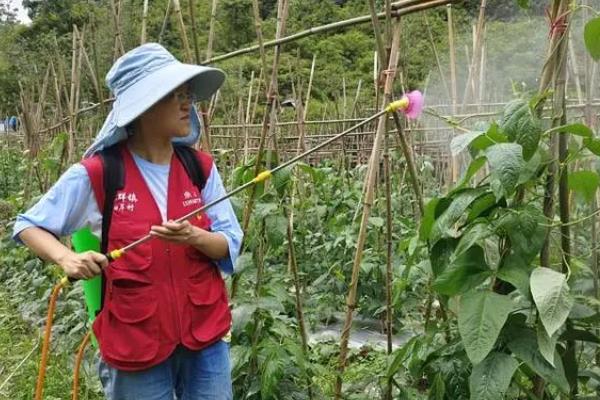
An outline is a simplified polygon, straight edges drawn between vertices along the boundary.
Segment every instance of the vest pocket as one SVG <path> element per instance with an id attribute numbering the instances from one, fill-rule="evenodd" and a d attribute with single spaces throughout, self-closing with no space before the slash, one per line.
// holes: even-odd
<path id="1" fill-rule="evenodd" d="M 116 221 L 111 224 L 111 229 L 110 246 L 109 251 L 117 248 L 121 248 L 146 235 L 150 229 L 149 223 L 141 223 L 134 221 Z M 144 271 L 150 267 L 152 259 L 152 245 L 150 241 L 139 245 L 124 253 L 121 257 L 110 263 L 111 267 L 118 270 L 134 271 Z"/>
<path id="2" fill-rule="evenodd" d="M 226 300 L 223 281 L 220 277 L 212 275 L 207 277 L 201 281 L 195 280 L 188 281 L 188 296 L 191 304 L 190 308 L 191 316 L 191 332 L 193 337 L 200 342 L 208 342 L 228 327 L 230 323 L 230 315 Z"/>
<path id="3" fill-rule="evenodd" d="M 158 301 L 154 291 L 154 287 L 149 285 L 142 288 L 122 288 L 113 286 L 108 307 L 108 317 L 102 329 L 104 352 L 111 358 L 119 361 L 136 362 L 144 362 L 152 360 L 157 354 L 159 347 L 158 335 L 159 331 L 158 320 L 156 316 Z"/>

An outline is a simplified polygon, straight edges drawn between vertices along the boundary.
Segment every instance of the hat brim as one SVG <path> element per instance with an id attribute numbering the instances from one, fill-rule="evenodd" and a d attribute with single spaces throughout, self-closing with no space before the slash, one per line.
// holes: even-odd
<path id="1" fill-rule="evenodd" d="M 224 81 L 226 75 L 220 69 L 176 62 L 149 74 L 118 95 L 113 107 L 116 115 L 116 123 L 119 128 L 127 125 L 163 98 L 185 82 L 190 81 L 195 100 L 207 100 L 217 91 Z"/>

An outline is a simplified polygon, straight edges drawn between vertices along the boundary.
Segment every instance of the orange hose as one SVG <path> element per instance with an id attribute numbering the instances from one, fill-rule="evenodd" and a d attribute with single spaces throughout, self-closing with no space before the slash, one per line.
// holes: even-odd
<path id="1" fill-rule="evenodd" d="M 36 385 L 35 400 L 42 400 L 42 396 L 44 383 L 48 357 L 49 348 L 52 326 L 56 304 L 56 301 L 62 288 L 68 284 L 68 280 L 63 279 L 54 286 L 52 293 L 50 297 L 48 311 L 41 356 L 40 366 Z"/>
<path id="2" fill-rule="evenodd" d="M 91 331 L 88 331 L 79 347 L 75 363 L 74 370 L 72 392 L 72 400 L 78 400 L 79 396 L 79 376 L 80 368 L 83 358 L 86 347 L 90 340 L 91 336 Z"/>

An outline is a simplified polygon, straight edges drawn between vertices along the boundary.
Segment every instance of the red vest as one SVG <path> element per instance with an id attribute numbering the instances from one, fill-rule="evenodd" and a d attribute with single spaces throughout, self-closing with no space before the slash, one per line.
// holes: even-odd
<path id="1" fill-rule="evenodd" d="M 166 360 L 179 343 L 192 350 L 199 350 L 219 340 L 230 330 L 231 320 L 226 289 L 219 270 L 209 258 L 193 247 L 154 239 L 129 250 L 105 269 L 105 288 L 104 305 L 93 324 L 93 330 L 98 341 L 102 357 L 110 365 L 121 370 L 133 371 L 146 369 Z M 162 218 L 155 201 L 129 150 L 123 145 L 121 149 L 124 165 L 125 176 L 123 189 L 117 192 L 108 237 L 108 250 L 120 248 L 147 234 L 151 226 L 161 224 Z M 170 165 L 167 200 L 167 219 L 176 219 L 201 206 L 201 195 L 174 153 Z M 95 156 L 81 162 L 87 171 L 100 211 L 104 205 L 103 170 L 101 157 Z M 197 152 L 199 163 L 204 171 L 211 171 L 212 159 L 207 153 Z M 200 218 L 193 218 L 192 224 L 210 230 L 210 219 L 203 213 Z"/>

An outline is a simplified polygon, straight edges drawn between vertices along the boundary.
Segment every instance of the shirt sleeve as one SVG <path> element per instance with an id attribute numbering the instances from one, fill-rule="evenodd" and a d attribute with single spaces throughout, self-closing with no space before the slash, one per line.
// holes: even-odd
<path id="1" fill-rule="evenodd" d="M 211 221 L 211 231 L 220 233 L 226 238 L 228 245 L 229 256 L 223 258 L 214 261 L 224 273 L 231 274 L 234 272 L 234 266 L 239 254 L 243 237 L 243 233 L 240 226 L 230 201 L 227 199 L 213 206 L 206 210 L 207 215 Z M 211 171 L 204 188 L 202 192 L 202 200 L 205 205 L 221 197 L 226 194 L 222 181 L 215 164 L 213 164 Z"/>
<path id="2" fill-rule="evenodd" d="M 81 164 L 75 164 L 68 169 L 50 189 L 40 199 L 37 203 L 24 213 L 18 215 L 13 230 L 13 239 L 22 244 L 19 235 L 22 231 L 31 227 L 39 227 L 44 229 L 58 237 L 67 236 L 84 227 L 89 227 L 94 234 L 99 234 L 101 227 L 101 217 L 86 170 Z"/>

